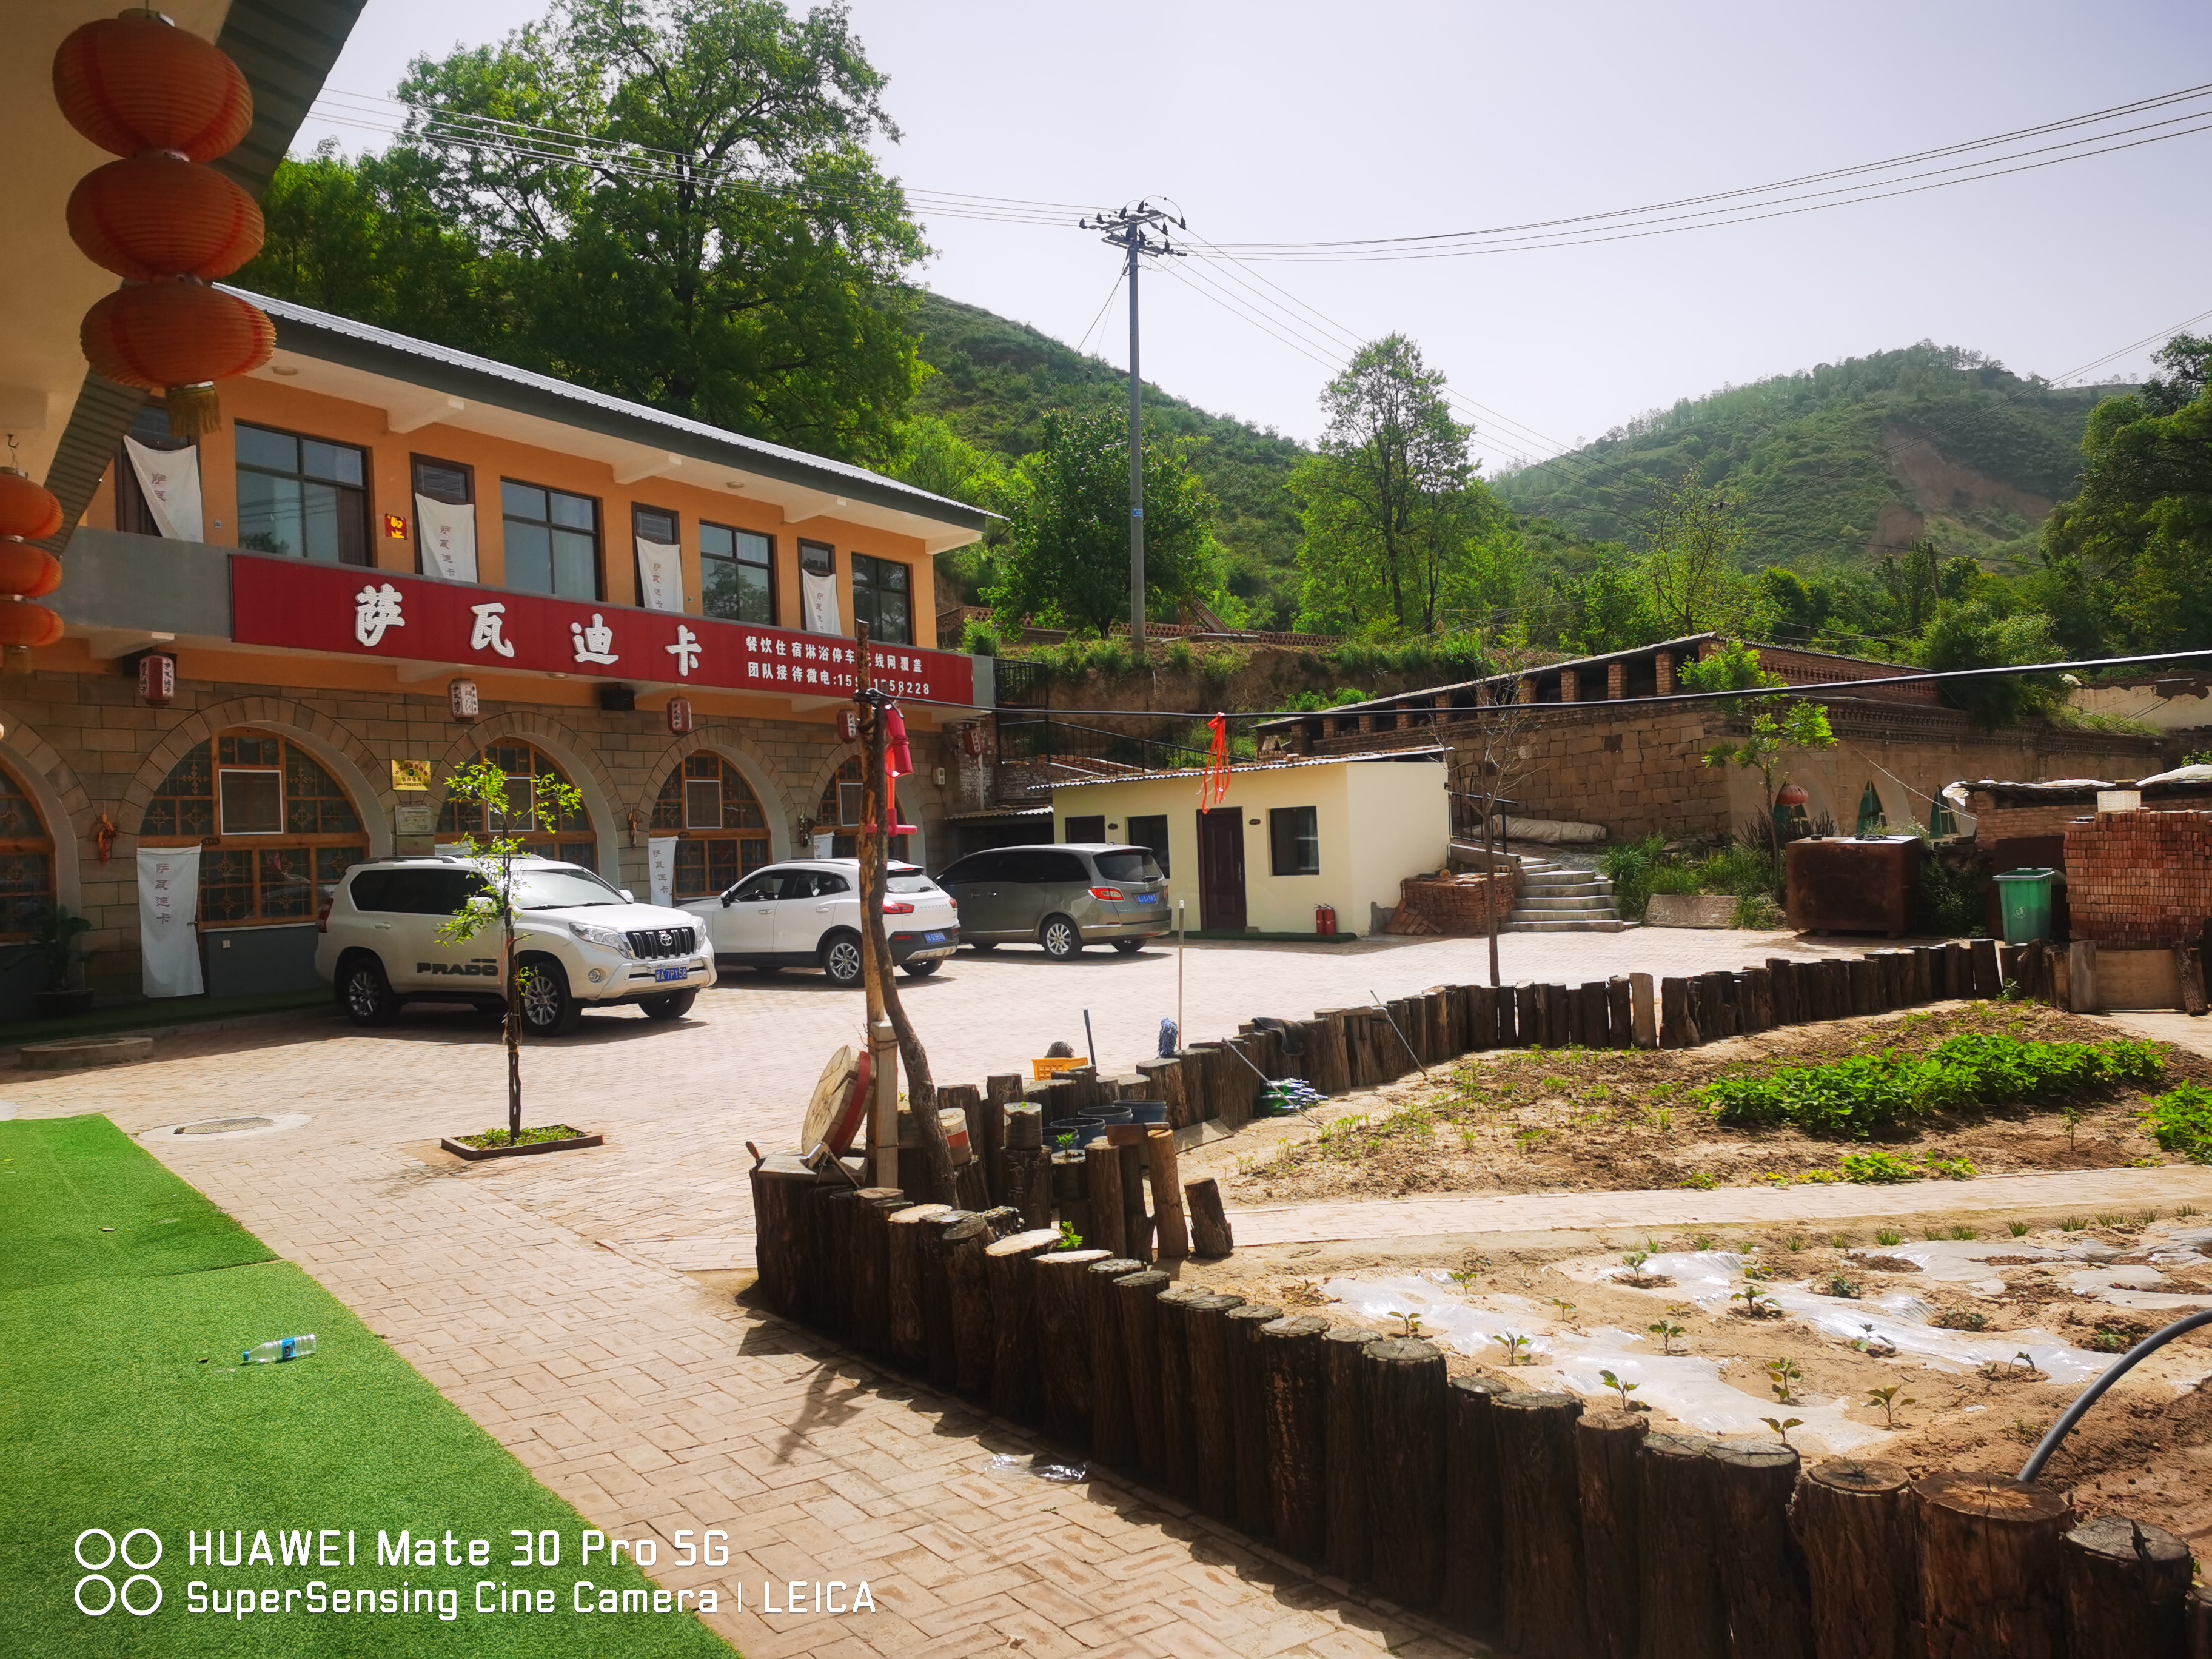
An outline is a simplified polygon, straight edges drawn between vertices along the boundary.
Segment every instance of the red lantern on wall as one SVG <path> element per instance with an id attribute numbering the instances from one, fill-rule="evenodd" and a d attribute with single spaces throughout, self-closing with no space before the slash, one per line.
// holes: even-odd
<path id="1" fill-rule="evenodd" d="M 682 697 L 672 697 L 668 703 L 666 712 L 667 726 L 671 733 L 678 735 L 689 734 L 693 729 L 693 716 L 691 706 L 688 699 Z"/>
<path id="2" fill-rule="evenodd" d="M 119 384 L 167 392 L 174 430 L 179 398 L 191 402 L 196 393 L 213 407 L 212 380 L 246 374 L 268 362 L 275 343 L 273 323 L 264 313 L 243 300 L 198 283 L 185 280 L 124 288 L 96 302 L 81 326 L 80 339 L 88 362 L 95 372 Z"/>
<path id="3" fill-rule="evenodd" d="M 51 644 L 62 636 L 63 621 L 54 611 L 27 601 L 51 593 L 61 584 L 62 565 L 52 554 L 28 544 L 60 530 L 64 514 L 58 500 L 16 468 L 0 468 L 0 647 L 16 651 Z"/>
<path id="4" fill-rule="evenodd" d="M 164 653 L 152 652 L 141 656 L 138 664 L 138 695 L 142 702 L 152 706 L 165 705 L 173 699 L 176 688 L 177 665 L 175 658 Z"/>
<path id="5" fill-rule="evenodd" d="M 449 708 L 453 720 L 463 722 L 474 721 L 481 712 L 477 684 L 472 679 L 457 678 L 449 683 Z"/>
<path id="6" fill-rule="evenodd" d="M 240 185 L 222 173 L 166 152 L 150 152 L 107 164 L 80 180 L 68 201 L 67 221 L 71 237 L 89 259 L 124 277 L 142 282 L 182 275 L 210 280 L 228 275 L 254 256 L 263 244 L 265 228 L 260 208 Z"/>

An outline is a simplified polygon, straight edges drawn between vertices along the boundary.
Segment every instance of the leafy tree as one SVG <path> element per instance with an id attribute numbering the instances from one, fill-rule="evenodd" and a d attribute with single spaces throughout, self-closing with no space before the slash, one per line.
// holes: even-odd
<path id="1" fill-rule="evenodd" d="M 1417 345 L 1396 333 L 1364 347 L 1322 392 L 1328 423 L 1318 453 L 1304 459 L 1292 471 L 1289 485 L 1305 533 L 1300 553 L 1306 611 L 1319 620 L 1340 619 L 1362 631 L 1402 635 L 1435 633 L 1455 587 L 1469 575 L 1468 544 L 1504 517 L 1478 479 L 1468 449 L 1473 429 L 1453 420 L 1444 397 L 1444 375 L 1426 367 Z"/>
<path id="2" fill-rule="evenodd" d="M 1747 617 L 1749 597 L 1737 566 L 1746 532 L 1739 514 L 1723 487 L 1704 484 L 1693 469 L 1659 490 L 1657 504 L 1646 517 L 1645 532 L 1650 551 L 1644 566 L 1659 623 L 1670 638 L 1735 629 Z"/>
<path id="3" fill-rule="evenodd" d="M 1704 757 L 1705 766 L 1729 765 L 1757 771 L 1760 775 L 1773 863 L 1772 877 L 1778 899 L 1783 878 L 1781 823 L 1775 811 L 1778 778 L 1790 753 L 1834 747 L 1836 741 L 1825 706 L 1806 699 L 1767 697 L 1750 700 L 1747 706 L 1732 702 L 1723 705 L 1736 714 L 1748 714 L 1747 728 L 1741 738 L 1715 744 Z M 1756 651 L 1734 640 L 1708 658 L 1685 665 L 1680 678 L 1685 689 L 1699 691 L 1779 688 L 1787 682 L 1762 667 Z"/>
<path id="4" fill-rule="evenodd" d="M 1922 665 L 1934 671 L 1955 671 L 2055 660 L 2060 653 L 2048 617 L 2033 611 L 2003 615 L 1984 600 L 1940 601 L 1922 641 L 1919 653 Z M 1938 682 L 1938 695 L 1947 705 L 1972 714 L 1988 730 L 2011 724 L 2060 700 L 2060 693 L 2046 676 L 2001 676 L 1972 680 Z"/>
<path id="5" fill-rule="evenodd" d="M 1126 414 L 1073 415 L 1061 412 L 1045 417 L 1042 448 L 1024 460 L 1009 483 L 1007 497 L 1012 522 L 988 600 L 1000 617 L 1054 619 L 1103 635 L 1129 615 L 1127 422 Z M 1158 443 L 1148 438 L 1143 447 L 1147 610 L 1167 610 L 1205 586 L 1214 502 L 1191 468 L 1185 446 Z"/>
<path id="6" fill-rule="evenodd" d="M 841 3 L 793 18 L 776 0 L 557 0 L 549 15 L 494 46 L 414 61 L 397 94 L 410 111 L 405 130 L 385 158 L 350 164 L 320 156 L 315 178 L 280 182 L 296 210 L 279 247 L 241 271 L 240 281 L 313 303 L 343 293 L 380 322 L 493 355 L 673 412 L 837 457 L 883 457 L 921 374 L 899 278 L 926 251 L 898 187 L 875 167 L 869 142 L 898 136 L 879 101 L 884 78 L 867 63 Z M 499 305 L 456 306 L 420 319 L 412 296 L 453 286 L 455 248 L 463 244 L 499 278 Z M 366 244 L 366 282 L 344 274 Z"/>
<path id="7" fill-rule="evenodd" d="M 2175 335 L 2153 357 L 2167 373 L 2154 376 L 2145 383 L 2141 395 L 2148 412 L 2159 416 L 2175 415 L 2198 398 L 2212 384 L 2212 338 L 2182 333 Z"/>

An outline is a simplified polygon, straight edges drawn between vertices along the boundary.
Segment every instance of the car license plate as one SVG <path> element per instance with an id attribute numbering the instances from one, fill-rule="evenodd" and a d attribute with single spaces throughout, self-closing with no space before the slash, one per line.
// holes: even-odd
<path id="1" fill-rule="evenodd" d="M 930 945 L 941 945 L 944 941 L 944 935 L 941 932 L 924 933 L 923 938 L 925 943 Z"/>
<path id="2" fill-rule="evenodd" d="M 684 966 L 664 966 L 654 969 L 654 981 L 663 983 L 681 981 L 688 977 L 689 969 Z"/>
<path id="3" fill-rule="evenodd" d="M 1137 902 L 1141 905 L 1157 905 L 1159 902 L 1159 896 L 1156 894 L 1139 894 L 1137 897 Z"/>

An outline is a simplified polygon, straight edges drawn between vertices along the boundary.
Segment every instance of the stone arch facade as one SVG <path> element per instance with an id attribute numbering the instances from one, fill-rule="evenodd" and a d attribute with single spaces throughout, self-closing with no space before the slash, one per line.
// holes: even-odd
<path id="1" fill-rule="evenodd" d="M 690 733 L 672 739 L 644 769 L 645 782 L 635 806 L 641 823 L 648 823 L 659 792 L 672 769 L 692 754 L 709 750 L 736 768 L 750 787 L 767 816 L 771 861 L 781 861 L 800 854 L 795 850 L 793 823 L 796 810 L 771 765 L 754 750 L 739 726 L 718 722 L 698 727 Z"/>
<path id="2" fill-rule="evenodd" d="M 908 858 L 927 868 L 931 863 L 927 819 L 943 809 L 939 793 L 928 779 L 938 734 L 915 731 L 909 738 L 918 771 L 900 780 L 901 806 L 908 821 L 915 824 L 918 833 L 908 838 Z M 843 765 L 857 755 L 865 757 L 865 747 L 840 744 L 814 763 L 810 781 L 803 786 L 799 810 L 811 817 L 817 809 L 825 788 Z"/>
<path id="3" fill-rule="evenodd" d="M 445 792 L 441 781 L 482 750 L 504 738 L 530 741 L 561 764 L 582 795 L 596 835 L 601 870 L 611 875 L 623 868 L 622 855 L 629 809 L 623 792 L 611 778 L 600 761 L 599 748 L 568 726 L 533 711 L 516 710 L 486 717 L 460 729 L 435 767 L 429 800 L 434 809 L 442 808 Z"/>
<path id="4" fill-rule="evenodd" d="M 17 720 L 11 712 L 4 718 L 4 736 L 0 738 L 0 758 L 24 787 L 37 807 L 52 844 L 55 902 L 82 915 L 90 912 L 82 873 L 88 852 L 96 865 L 98 854 L 94 828 L 100 811 L 72 767 L 34 730 Z M 112 940 L 96 939 L 92 948 L 112 946 Z M 110 868 L 121 837 L 111 845 Z"/>

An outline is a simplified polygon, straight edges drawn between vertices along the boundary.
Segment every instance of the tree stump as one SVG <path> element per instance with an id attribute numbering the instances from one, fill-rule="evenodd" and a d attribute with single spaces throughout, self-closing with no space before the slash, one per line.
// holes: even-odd
<path id="1" fill-rule="evenodd" d="M 1481 1051 L 1498 1046 L 1497 1021 L 1497 993 L 1486 984 L 1466 987 L 1467 1013 L 1469 1027 L 1470 1050 Z"/>
<path id="2" fill-rule="evenodd" d="M 1914 1002 L 1922 1005 L 1935 1000 L 1937 995 L 1936 986 L 1941 952 L 1941 946 L 1926 945 L 1911 947 Z"/>
<path id="3" fill-rule="evenodd" d="M 1577 996 L 1581 1017 L 1583 1045 L 1589 1048 L 1597 1049 L 1617 1046 L 1611 1038 L 1610 994 L 1607 981 L 1585 981 L 1577 988 Z"/>
<path id="4" fill-rule="evenodd" d="M 1136 1258 L 1136 1253 L 1127 1248 L 1126 1218 L 1121 1187 L 1121 1164 L 1118 1148 L 1096 1142 L 1083 1149 L 1090 1226 L 1085 1231 L 1086 1241 L 1108 1250 L 1115 1256 Z"/>
<path id="5" fill-rule="evenodd" d="M 1719 1559 L 1723 1595 L 1733 1650 L 1772 1659 L 1810 1659 L 1809 1611 L 1805 1569 L 1789 1527 L 1789 1510 L 1801 1462 L 1796 1451 L 1784 1445 L 1723 1442 L 1712 1446 L 1707 1455 L 1708 1490 L 1716 1534 L 1728 1542 Z"/>
<path id="6" fill-rule="evenodd" d="M 856 1188 L 842 1184 L 821 1189 L 814 1201 L 821 1268 L 817 1274 L 817 1317 L 824 1328 L 839 1339 L 849 1339 L 853 1321 L 852 1280 L 848 1271 L 858 1213 Z"/>
<path id="7" fill-rule="evenodd" d="M 1049 1154 L 1040 1148 L 1008 1148 L 1002 1150 L 1001 1158 L 1006 1200 L 1019 1211 L 1025 1231 L 1052 1224 L 1052 1206 Z"/>
<path id="8" fill-rule="evenodd" d="M 2073 1517 L 2064 1498 L 2048 1488 L 1991 1474 L 1940 1474 L 1914 1483 L 1921 1523 L 1920 1586 L 1929 1659 L 1969 1659 L 1969 1656 L 2002 1654 L 2008 1659 L 2061 1659 L 2067 1650 L 2063 1537 Z"/>
<path id="9" fill-rule="evenodd" d="M 1607 1006 L 1606 1045 L 1616 1049 L 1624 1049 L 1633 1046 L 1634 1032 L 1632 987 L 1628 977 L 1615 975 L 1604 982 Z"/>
<path id="10" fill-rule="evenodd" d="M 1735 1001 L 1736 985 L 1734 974 L 1721 969 L 1698 975 L 1698 982 L 1705 988 L 1705 1001 L 1697 1015 L 1699 1028 L 1709 1042 L 1737 1034 L 1738 1027 Z"/>
<path id="11" fill-rule="evenodd" d="M 1968 944 L 1972 964 L 1972 997 L 1981 1000 L 1994 1000 L 2001 996 L 2002 988 L 1999 969 L 1996 942 L 1993 939 L 1975 939 Z"/>
<path id="12" fill-rule="evenodd" d="M 1558 988 L 1563 994 L 1565 1023 L 1565 1045 L 1570 1047 L 1589 1047 L 1584 1034 L 1584 1016 L 1579 986 Z"/>
<path id="13" fill-rule="evenodd" d="M 1495 1398 L 1513 1390 L 1500 1379 L 1478 1376 L 1450 1378 L 1446 1388 L 1444 1514 L 1443 1567 L 1437 1613 L 1454 1627 L 1488 1640 L 1494 1639 L 1502 1623 L 1501 1562 L 1504 1544 L 1494 1416 Z"/>
<path id="14" fill-rule="evenodd" d="M 1656 1048 L 1659 1043 L 1659 1018 L 1655 982 L 1652 975 L 1641 972 L 1629 975 L 1631 1006 L 1630 1031 L 1634 1047 L 1644 1049 Z"/>
<path id="15" fill-rule="evenodd" d="M 1580 1659 L 1585 1650 L 1585 1577 L 1582 1553 L 1576 1423 L 1582 1408 L 1579 1399 L 1565 1394 L 1510 1391 L 1496 1396 L 1492 1412 L 1498 1450 L 1504 1551 L 1500 1570 L 1504 1645 L 1528 1659 Z"/>
<path id="16" fill-rule="evenodd" d="M 887 1267 L 888 1351 L 894 1363 L 917 1370 L 926 1366 L 927 1356 L 923 1307 L 924 1255 L 926 1241 L 934 1224 L 953 1212 L 942 1204 L 904 1205 L 887 1217 Z"/>
<path id="17" fill-rule="evenodd" d="M 848 1270 L 853 1283 L 852 1340 L 866 1352 L 879 1354 L 887 1351 L 889 1343 L 889 1220 L 891 1213 L 908 1206 L 902 1189 L 869 1187 L 860 1191 Z"/>
<path id="18" fill-rule="evenodd" d="M 750 1171 L 756 1222 L 756 1253 L 758 1296 L 772 1313 L 788 1318 L 803 1317 L 807 1304 L 811 1193 L 816 1174 L 794 1155 L 774 1155 Z"/>
<path id="19" fill-rule="evenodd" d="M 970 1395 L 987 1392 L 994 1351 L 989 1293 L 985 1277 L 985 1252 L 995 1238 L 990 1224 L 979 1215 L 970 1214 L 937 1231 L 938 1244 L 926 1261 L 924 1312 L 932 1381 Z M 937 1324 L 936 1261 L 942 1260 L 944 1323 Z"/>
<path id="20" fill-rule="evenodd" d="M 1577 1492 L 1580 1504 L 1585 1592 L 1585 1613 L 1589 1650 L 1598 1659 L 1637 1659 L 1638 1638 L 1640 1449 L 1649 1422 L 1642 1413 L 1603 1411 L 1582 1414 L 1573 1425 Z"/>
<path id="21" fill-rule="evenodd" d="M 1518 1046 L 1540 1048 L 1544 1043 L 1545 1024 L 1537 1004 L 1537 988 L 1532 981 L 1519 981 L 1513 988 L 1515 1027 Z"/>
<path id="22" fill-rule="evenodd" d="M 1729 1541 L 1719 1536 L 1711 1523 L 1707 1497 L 1706 1452 L 1711 1443 L 1701 1437 L 1648 1433 L 1639 1459 L 1639 1659 L 1731 1659 L 1717 1559 Z"/>
<path id="23" fill-rule="evenodd" d="M 1119 1312 L 1123 1364 L 1139 1468 L 1157 1483 L 1164 1473 L 1165 1462 L 1158 1299 L 1171 1282 L 1168 1275 L 1155 1269 L 1127 1275 L 1114 1281 L 1114 1298 Z"/>
<path id="24" fill-rule="evenodd" d="M 1369 1423 L 1364 1395 L 1365 1348 L 1382 1339 L 1382 1333 L 1364 1327 L 1333 1327 L 1322 1337 L 1326 1425 L 1323 1440 L 1325 1516 L 1323 1571 L 1352 1583 L 1368 1580 L 1371 1558 L 1367 1453 Z"/>
<path id="25" fill-rule="evenodd" d="M 1152 1218 L 1146 1207 L 1144 1127 L 1132 1124 L 1112 1126 L 1115 1130 L 1127 1129 L 1136 1132 L 1114 1141 L 1118 1161 L 1123 1211 L 1124 1254 L 1149 1264 L 1153 1259 Z"/>
<path id="26" fill-rule="evenodd" d="M 1186 1184 L 1184 1188 L 1190 1219 L 1192 1253 L 1200 1258 L 1220 1258 L 1232 1254 L 1233 1235 L 1223 1206 L 1216 1178 L 1210 1177 Z"/>
<path id="27" fill-rule="evenodd" d="M 1006 1115 L 1008 1106 L 1020 1100 L 1021 1080 L 1018 1074 L 1001 1074 L 987 1078 L 982 1096 L 982 1104 L 978 1118 L 983 1139 L 980 1148 L 970 1148 L 984 1162 L 988 1190 L 991 1204 L 1012 1204 L 1020 1208 L 1020 1200 L 1009 1192 L 1005 1158 L 1006 1147 Z"/>
<path id="28" fill-rule="evenodd" d="M 1322 1370 L 1322 1337 L 1328 1327 L 1324 1318 L 1285 1317 L 1261 1325 L 1259 1334 L 1266 1415 L 1266 1452 L 1272 1501 L 1272 1531 L 1278 1547 L 1300 1559 L 1315 1564 L 1321 1559 L 1324 1539 L 1326 1395 Z"/>
<path id="29" fill-rule="evenodd" d="M 1216 1293 L 1187 1305 L 1183 1310 L 1187 1356 L 1189 1375 L 1196 1504 L 1202 1512 L 1224 1521 L 1236 1520 L 1235 1379 L 1229 1342 L 1228 1312 L 1242 1304 L 1243 1297 L 1231 1293 Z"/>
<path id="30" fill-rule="evenodd" d="M 2185 1607 L 2191 1587 L 2193 1564 L 2189 1547 L 2169 1532 L 2118 1516 L 2106 1516 L 2080 1526 L 2064 1536 L 2065 1598 L 2073 1659 L 2185 1659 Z"/>
<path id="31" fill-rule="evenodd" d="M 2212 1659 L 2212 1595 L 2203 1586 L 2191 1590 L 2187 1599 L 2185 1610 L 2185 1640 L 2187 1659 Z"/>
<path id="32" fill-rule="evenodd" d="M 1261 1327 L 1282 1316 L 1282 1310 L 1274 1305 L 1243 1304 L 1224 1315 L 1230 1375 L 1237 1521 L 1243 1530 L 1264 1542 L 1271 1537 L 1273 1505 L 1267 1449 L 1264 1378 L 1259 1334 Z"/>
<path id="33" fill-rule="evenodd" d="M 1443 1490 L 1446 1368 L 1442 1350 L 1420 1338 L 1386 1338 L 1367 1346 L 1362 1358 L 1362 1390 L 1368 1419 L 1367 1456 L 1372 1584 L 1379 1595 L 1409 1608 L 1429 1608 L 1436 1598 L 1443 1520 Z"/>
<path id="34" fill-rule="evenodd" d="M 1032 1277 L 1032 1298 L 1036 1322 L 1036 1341 L 1044 1424 L 1048 1432 L 1072 1445 L 1087 1449 L 1091 1442 L 1091 1370 L 1085 1275 L 1090 1267 L 1109 1258 L 1102 1250 L 1054 1251 L 1035 1259 Z"/>
<path id="35" fill-rule="evenodd" d="M 1845 963 L 1849 996 L 1849 1012 L 1855 1017 L 1869 1016 L 1886 1011 L 1881 966 L 1869 956 L 1863 954 L 1848 959 Z"/>
<path id="36" fill-rule="evenodd" d="M 1772 1010 L 1771 977 L 1765 968 L 1751 968 L 1743 970 L 1741 980 L 1744 1007 L 1741 1028 L 1745 1033 L 1755 1033 L 1771 1029 L 1775 1024 Z"/>
<path id="37" fill-rule="evenodd" d="M 2173 953 L 2180 990 L 2181 1008 L 2185 1014 L 2202 1017 L 2208 1012 L 2208 996 L 2202 949 L 2197 946 L 2175 945 Z"/>
<path id="38" fill-rule="evenodd" d="M 1190 1306 L 1215 1300 L 1213 1293 L 1196 1286 L 1174 1286 L 1158 1297 L 1158 1337 L 1165 1490 L 1186 1502 L 1194 1504 L 1197 1493 L 1195 1426 L 1189 1362 Z"/>
<path id="39" fill-rule="evenodd" d="M 1147 1175 L 1155 1219 L 1158 1259 L 1164 1261 L 1182 1261 L 1191 1255 L 1191 1243 L 1179 1172 L 1178 1158 L 1172 1132 L 1155 1128 L 1146 1135 Z"/>
<path id="40" fill-rule="evenodd" d="M 1112 1288 L 1120 1279 L 1145 1270 L 1143 1265 L 1127 1258 L 1111 1258 L 1096 1262 L 1085 1271 L 1087 1327 L 1091 1345 L 1091 1451 L 1097 1460 L 1120 1468 L 1134 1467 L 1138 1455 L 1118 1302 Z"/>
<path id="41" fill-rule="evenodd" d="M 1691 1006 L 1691 980 L 1680 977 L 1662 977 L 1660 981 L 1660 1047 L 1666 1048 L 1682 1048 L 1698 1046 L 1703 1039 L 1693 1021 Z"/>
<path id="42" fill-rule="evenodd" d="M 1826 1462 L 1808 1471 L 1798 1485 L 1791 1510 L 1791 1526 L 1807 1564 L 1811 1611 L 1810 1632 L 1814 1659 L 1917 1659 L 1923 1648 L 1918 1612 L 1917 1510 L 1902 1465 L 1843 1458 Z"/>
<path id="43" fill-rule="evenodd" d="M 1045 1228 L 1015 1233 L 987 1245 L 984 1255 L 985 1279 L 989 1299 L 994 1348 L 990 1373 L 990 1401 L 992 1411 L 1013 1421 L 1032 1425 L 1041 1419 L 1042 1391 L 1034 1291 L 1034 1258 L 1057 1248 L 1060 1238 L 1055 1229 Z"/>

